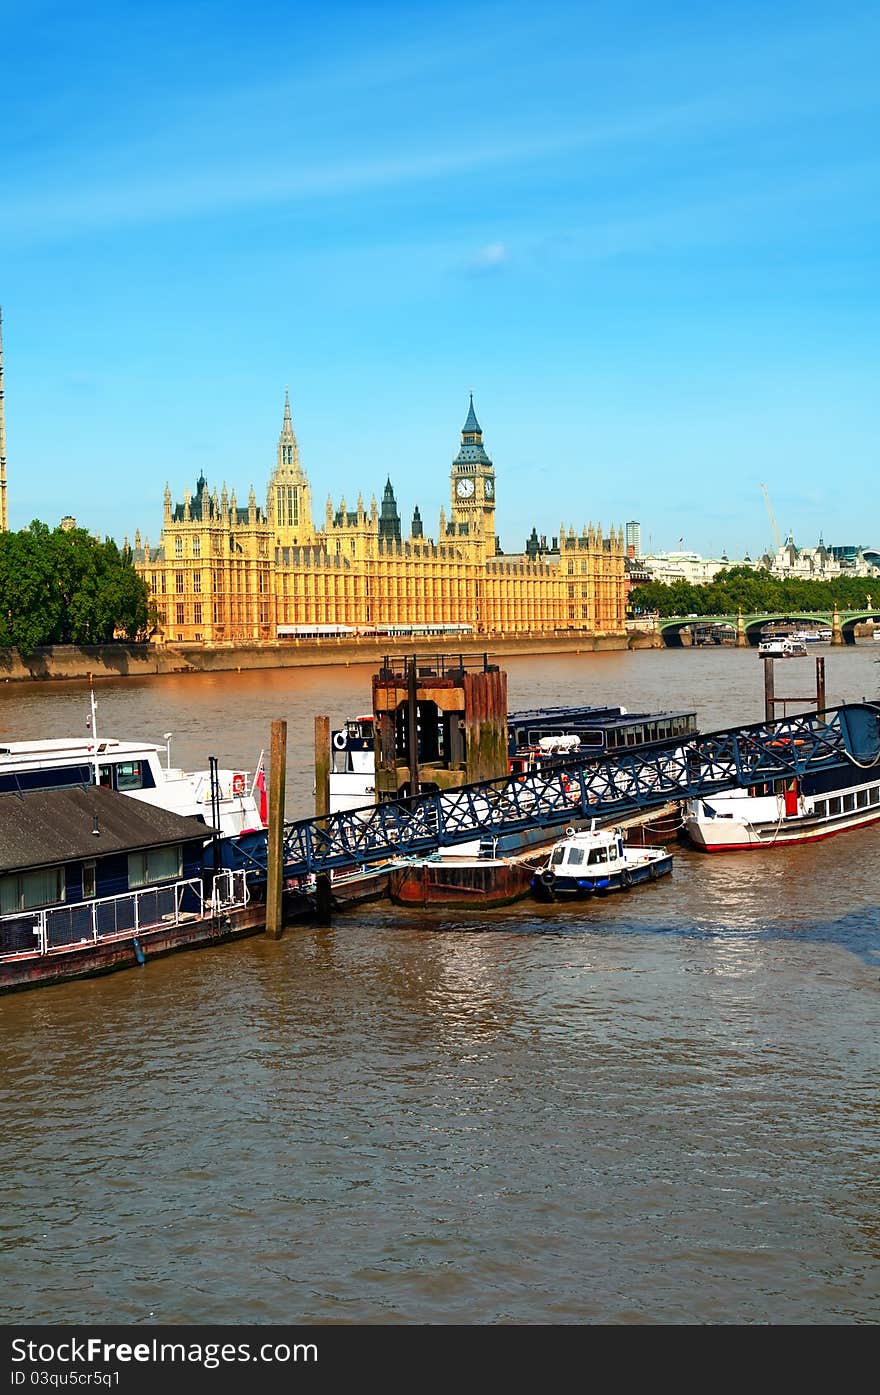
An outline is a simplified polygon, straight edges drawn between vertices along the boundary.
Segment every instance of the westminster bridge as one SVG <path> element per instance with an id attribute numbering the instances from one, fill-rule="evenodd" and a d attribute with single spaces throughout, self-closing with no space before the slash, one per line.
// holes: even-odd
<path id="1" fill-rule="evenodd" d="M 741 613 L 698 616 L 693 615 L 658 617 L 655 626 L 666 647 L 681 647 L 683 632 L 699 626 L 726 625 L 736 630 L 736 642 L 737 647 L 759 646 L 765 626 L 784 623 L 794 623 L 831 628 L 831 644 L 855 644 L 855 626 L 868 622 L 880 620 L 880 609 L 864 608 L 859 610 L 841 610 L 810 612 L 793 610 L 778 612 Z"/>

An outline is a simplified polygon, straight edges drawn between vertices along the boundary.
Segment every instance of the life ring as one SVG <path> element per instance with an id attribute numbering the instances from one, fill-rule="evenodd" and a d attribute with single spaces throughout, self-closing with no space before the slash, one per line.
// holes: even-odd
<path id="1" fill-rule="evenodd" d="M 565 836 L 570 837 L 574 836 L 576 832 L 575 826 L 567 826 L 565 829 Z"/>
<path id="2" fill-rule="evenodd" d="M 241 772 L 233 773 L 232 786 L 233 795 L 243 795 L 245 791 L 246 785 L 245 775 Z"/>
<path id="3" fill-rule="evenodd" d="M 332 742 L 334 749 L 341 751 L 346 749 L 347 745 L 347 737 L 345 732 L 341 731 L 338 731 L 333 734 Z"/>
<path id="4" fill-rule="evenodd" d="M 548 886 L 552 885 L 555 880 L 555 873 L 548 867 L 543 869 L 540 874 L 540 878 L 543 883 Z"/>
<path id="5" fill-rule="evenodd" d="M 621 873 L 621 885 L 622 889 L 627 890 L 631 889 L 633 882 L 632 872 L 628 868 L 624 868 Z"/>

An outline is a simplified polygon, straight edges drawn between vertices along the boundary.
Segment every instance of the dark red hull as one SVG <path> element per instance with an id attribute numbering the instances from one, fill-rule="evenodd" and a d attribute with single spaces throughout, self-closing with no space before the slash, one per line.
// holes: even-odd
<path id="1" fill-rule="evenodd" d="M 484 861 L 475 860 L 467 863 L 428 861 L 391 869 L 389 876 L 389 896 L 395 904 L 411 907 L 435 906 L 451 909 L 483 909 L 487 907 L 507 905 L 528 896 L 533 869 L 524 863 Z"/>

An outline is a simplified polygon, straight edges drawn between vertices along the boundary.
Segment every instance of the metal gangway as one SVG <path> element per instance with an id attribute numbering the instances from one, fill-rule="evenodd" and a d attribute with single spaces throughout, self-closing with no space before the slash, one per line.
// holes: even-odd
<path id="1" fill-rule="evenodd" d="M 286 878 L 303 877 L 340 868 L 365 867 L 399 856 L 414 856 L 489 836 L 494 838 L 535 829 L 553 830 L 579 820 L 611 821 L 675 801 L 707 797 L 735 787 L 748 788 L 846 767 L 880 768 L 880 706 L 862 702 L 701 735 L 680 743 L 568 760 L 563 766 L 496 779 L 284 825 L 284 873 Z"/>

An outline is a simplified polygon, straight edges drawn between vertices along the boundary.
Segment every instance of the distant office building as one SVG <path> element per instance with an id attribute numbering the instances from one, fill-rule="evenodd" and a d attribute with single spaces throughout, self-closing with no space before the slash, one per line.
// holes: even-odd
<path id="1" fill-rule="evenodd" d="M 626 556 L 631 559 L 641 557 L 641 527 L 639 521 L 628 521 L 625 526 L 625 534 Z"/>

